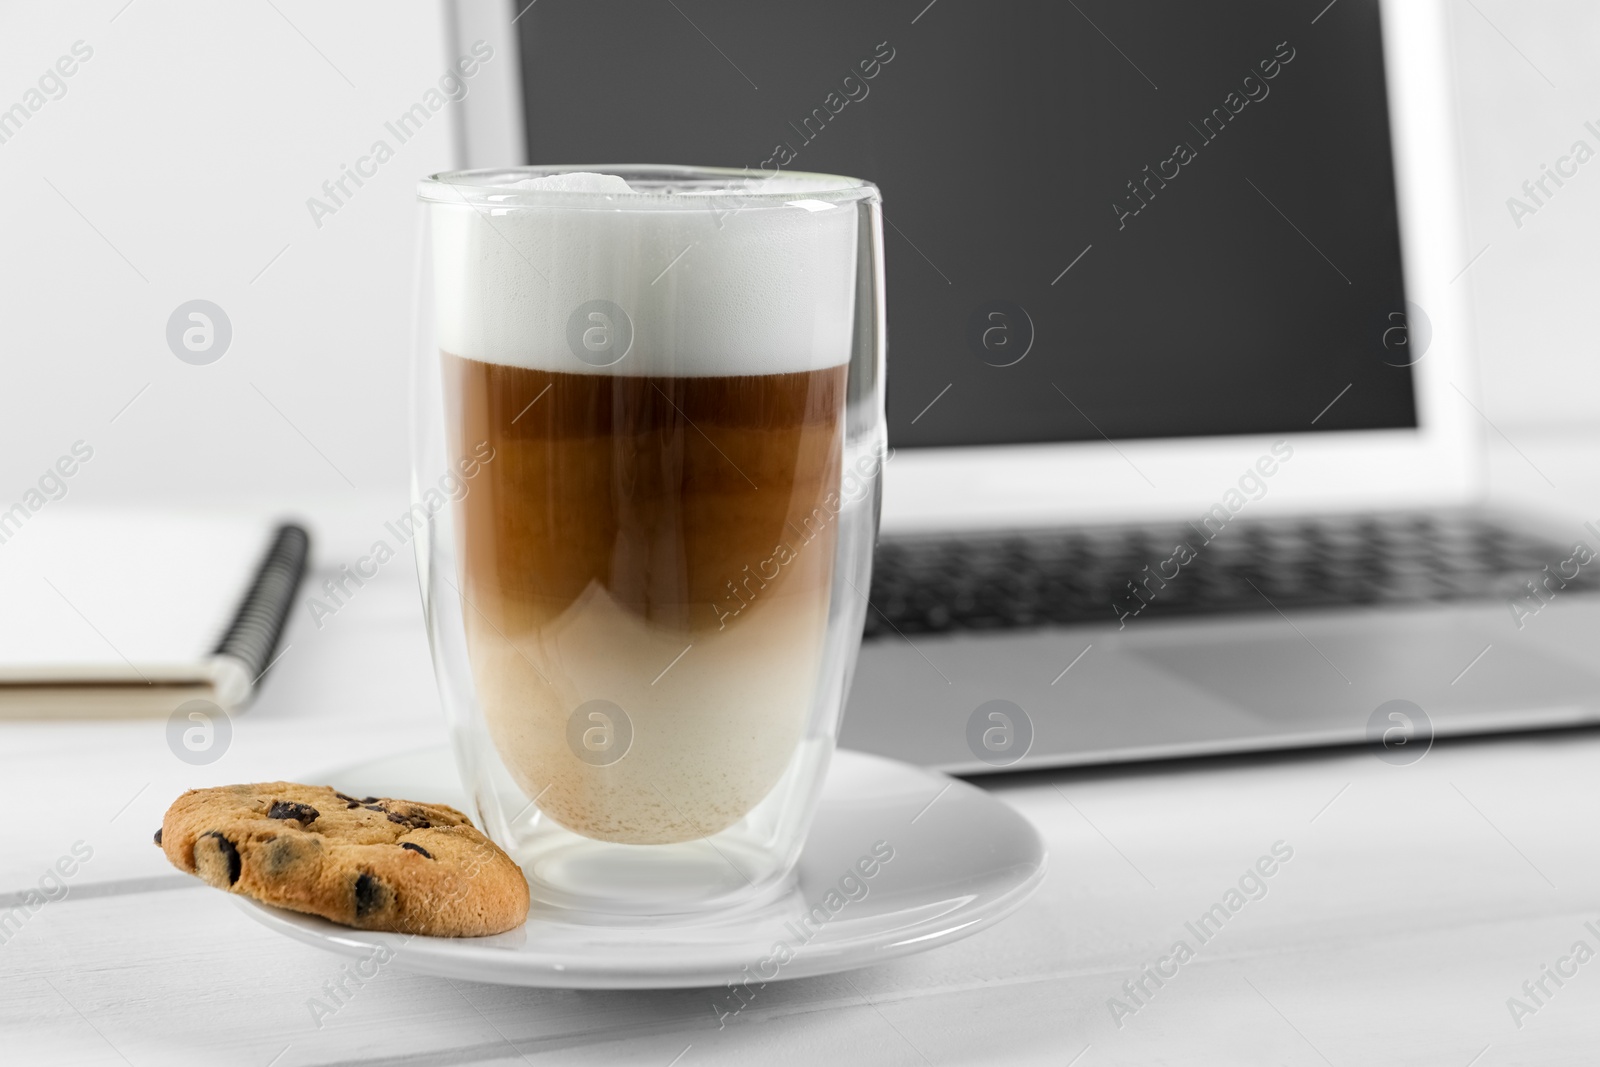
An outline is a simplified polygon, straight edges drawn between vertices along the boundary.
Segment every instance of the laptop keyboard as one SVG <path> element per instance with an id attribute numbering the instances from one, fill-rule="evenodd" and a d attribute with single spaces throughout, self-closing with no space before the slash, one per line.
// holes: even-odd
<path id="1" fill-rule="evenodd" d="M 1066 624 L 1131 622 L 1135 619 L 1243 611 L 1495 598 L 1517 601 L 1553 591 L 1600 589 L 1600 559 L 1584 565 L 1569 546 L 1538 540 L 1475 516 L 1416 514 L 1252 522 L 1233 520 L 1206 541 L 1194 527 L 1182 525 L 885 539 L 876 550 L 865 639 L 905 634 L 1014 629 Z"/>

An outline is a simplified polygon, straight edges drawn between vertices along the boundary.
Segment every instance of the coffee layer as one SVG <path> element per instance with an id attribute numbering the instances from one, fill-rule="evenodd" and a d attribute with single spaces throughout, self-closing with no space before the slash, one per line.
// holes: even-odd
<path id="1" fill-rule="evenodd" d="M 518 784 L 558 823 L 586 836 L 628 843 L 665 843 L 707 836 L 744 817 L 772 788 L 789 764 L 813 704 L 830 597 L 846 368 L 774 375 L 673 378 L 556 373 L 445 356 L 445 375 L 455 449 L 464 455 L 484 440 L 495 449 L 458 508 L 464 614 L 475 682 L 493 741 Z M 569 721 L 580 707 L 598 699 L 618 706 L 632 727 L 627 754 L 604 766 L 585 760 L 570 741 Z"/>

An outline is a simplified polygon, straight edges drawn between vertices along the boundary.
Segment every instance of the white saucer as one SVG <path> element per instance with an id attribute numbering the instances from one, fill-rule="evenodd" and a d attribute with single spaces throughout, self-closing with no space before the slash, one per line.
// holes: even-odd
<path id="1" fill-rule="evenodd" d="M 522 929 L 471 940 L 356 931 L 316 918 L 235 898 L 248 913 L 269 928 L 307 944 L 415 972 L 495 984 L 582 989 L 633 989 L 718 986 L 733 982 L 772 981 L 840 972 L 931 949 L 976 933 L 1017 909 L 1039 886 L 1046 870 L 1043 843 L 1031 824 L 1009 806 L 965 782 L 876 756 L 840 749 L 833 758 L 816 822 L 800 860 L 796 890 L 759 912 L 644 927 L 600 927 L 552 921 L 536 908 Z M 449 751 L 442 747 L 352 765 L 313 776 L 354 795 L 391 795 L 468 809 Z M 881 841 L 894 851 L 870 879 L 860 877 L 855 865 Z M 800 917 L 820 904 L 825 918 L 802 926 Z"/>

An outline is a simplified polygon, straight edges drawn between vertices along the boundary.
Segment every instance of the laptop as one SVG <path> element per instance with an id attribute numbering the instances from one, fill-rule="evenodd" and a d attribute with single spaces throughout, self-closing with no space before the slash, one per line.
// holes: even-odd
<path id="1" fill-rule="evenodd" d="M 716 0 L 644 5 L 620 0 L 457 7 L 454 43 L 492 40 L 502 64 L 463 104 L 460 152 L 468 165 L 603 160 L 840 172 L 880 185 L 886 217 L 890 447 L 868 620 L 840 743 L 964 774 L 1362 742 L 1396 763 L 1421 757 L 1435 736 L 1568 726 L 1600 719 L 1600 677 L 1590 667 L 1600 530 L 1514 522 L 1483 507 L 1482 412 L 1472 368 L 1445 6 L 1440 0 L 1080 0 L 1070 4 L 810 1 L 777 7 Z"/>

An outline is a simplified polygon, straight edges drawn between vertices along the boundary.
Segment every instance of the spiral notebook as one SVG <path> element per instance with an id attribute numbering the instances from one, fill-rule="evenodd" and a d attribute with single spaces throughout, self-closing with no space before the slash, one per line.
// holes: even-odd
<path id="1" fill-rule="evenodd" d="M 148 513 L 50 512 L 22 516 L 0 514 L 0 718 L 97 718 L 166 716 L 187 700 L 206 699 L 231 712 L 247 705 L 280 654 L 280 641 L 309 558 L 310 537 L 302 525 L 241 519 Z"/>

